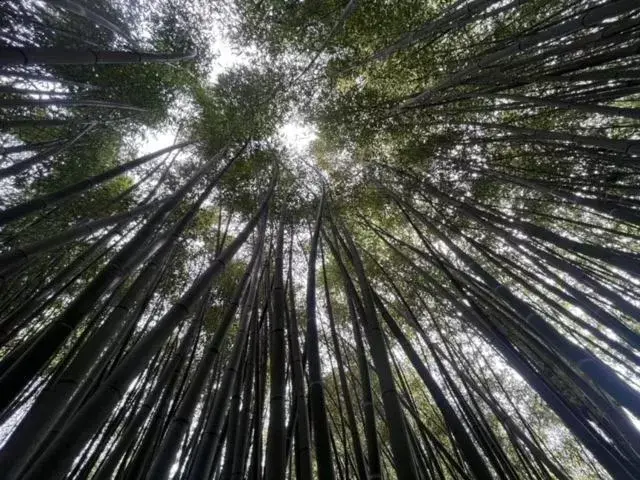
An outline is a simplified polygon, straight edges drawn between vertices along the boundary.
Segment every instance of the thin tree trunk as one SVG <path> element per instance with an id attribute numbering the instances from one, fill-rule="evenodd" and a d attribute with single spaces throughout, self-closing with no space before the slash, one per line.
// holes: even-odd
<path id="1" fill-rule="evenodd" d="M 177 54 L 161 54 L 120 51 L 67 50 L 55 48 L 29 48 L 1 47 L 0 52 L 0 65 L 32 65 L 36 64 L 53 65 L 80 65 L 113 64 L 160 63 L 187 61 L 195 58 L 195 53 Z"/>

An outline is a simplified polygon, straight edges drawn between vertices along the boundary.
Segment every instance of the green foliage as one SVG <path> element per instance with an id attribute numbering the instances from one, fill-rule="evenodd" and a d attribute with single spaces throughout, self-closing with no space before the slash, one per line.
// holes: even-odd
<path id="1" fill-rule="evenodd" d="M 263 149 L 259 147 L 255 149 L 250 148 L 248 152 L 237 159 L 221 180 L 219 198 L 220 204 L 230 211 L 249 216 L 255 209 L 264 194 L 276 167 L 278 157 L 273 149 Z"/>
<path id="2" fill-rule="evenodd" d="M 198 122 L 194 127 L 194 135 L 206 142 L 206 154 L 216 154 L 222 147 L 254 140 L 261 140 L 267 138 L 274 133 L 287 107 L 276 95 L 283 78 L 277 72 L 260 68 L 239 67 L 238 69 L 220 75 L 213 87 L 195 87 L 194 96 L 199 110 L 197 118 Z"/>

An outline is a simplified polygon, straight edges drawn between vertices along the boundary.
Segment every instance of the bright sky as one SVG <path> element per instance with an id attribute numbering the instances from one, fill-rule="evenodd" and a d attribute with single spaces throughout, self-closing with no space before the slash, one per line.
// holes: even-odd
<path id="1" fill-rule="evenodd" d="M 296 153 L 301 153 L 305 152 L 316 138 L 317 134 L 313 126 L 309 124 L 293 120 L 281 126 L 279 130 L 279 138 L 286 147 L 292 150 Z"/>

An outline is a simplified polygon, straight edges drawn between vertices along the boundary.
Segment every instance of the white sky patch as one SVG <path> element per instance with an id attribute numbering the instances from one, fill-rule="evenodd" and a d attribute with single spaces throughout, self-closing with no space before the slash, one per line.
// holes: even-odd
<path id="1" fill-rule="evenodd" d="M 224 34 L 221 32 L 219 37 L 211 47 L 216 56 L 213 62 L 211 71 L 209 72 L 208 79 L 213 84 L 219 75 L 230 70 L 239 65 L 247 65 L 251 64 L 252 60 L 258 53 L 257 49 L 250 47 L 244 47 L 241 49 L 233 45 Z"/>
<path id="2" fill-rule="evenodd" d="M 160 130 L 144 129 L 139 133 L 141 138 L 139 153 L 141 156 L 173 145 L 177 132 L 166 129 Z"/>
<path id="3" fill-rule="evenodd" d="M 309 150 L 311 144 L 317 137 L 317 132 L 314 126 L 311 124 L 304 123 L 298 120 L 291 120 L 280 127 L 278 131 L 278 136 L 281 142 L 289 149 L 298 154 L 305 153 Z"/>

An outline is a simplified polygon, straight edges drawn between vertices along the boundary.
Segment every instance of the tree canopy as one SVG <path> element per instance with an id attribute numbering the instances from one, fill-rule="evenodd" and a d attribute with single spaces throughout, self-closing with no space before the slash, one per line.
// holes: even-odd
<path id="1" fill-rule="evenodd" d="M 277 480 L 640 479 L 640 105 L 640 4 L 635 0 L 224 1 L 7 0 L 0 5 L 0 471 L 7 480 L 76 479 Z M 304 132 L 310 142 L 289 141 L 286 132 Z"/>

